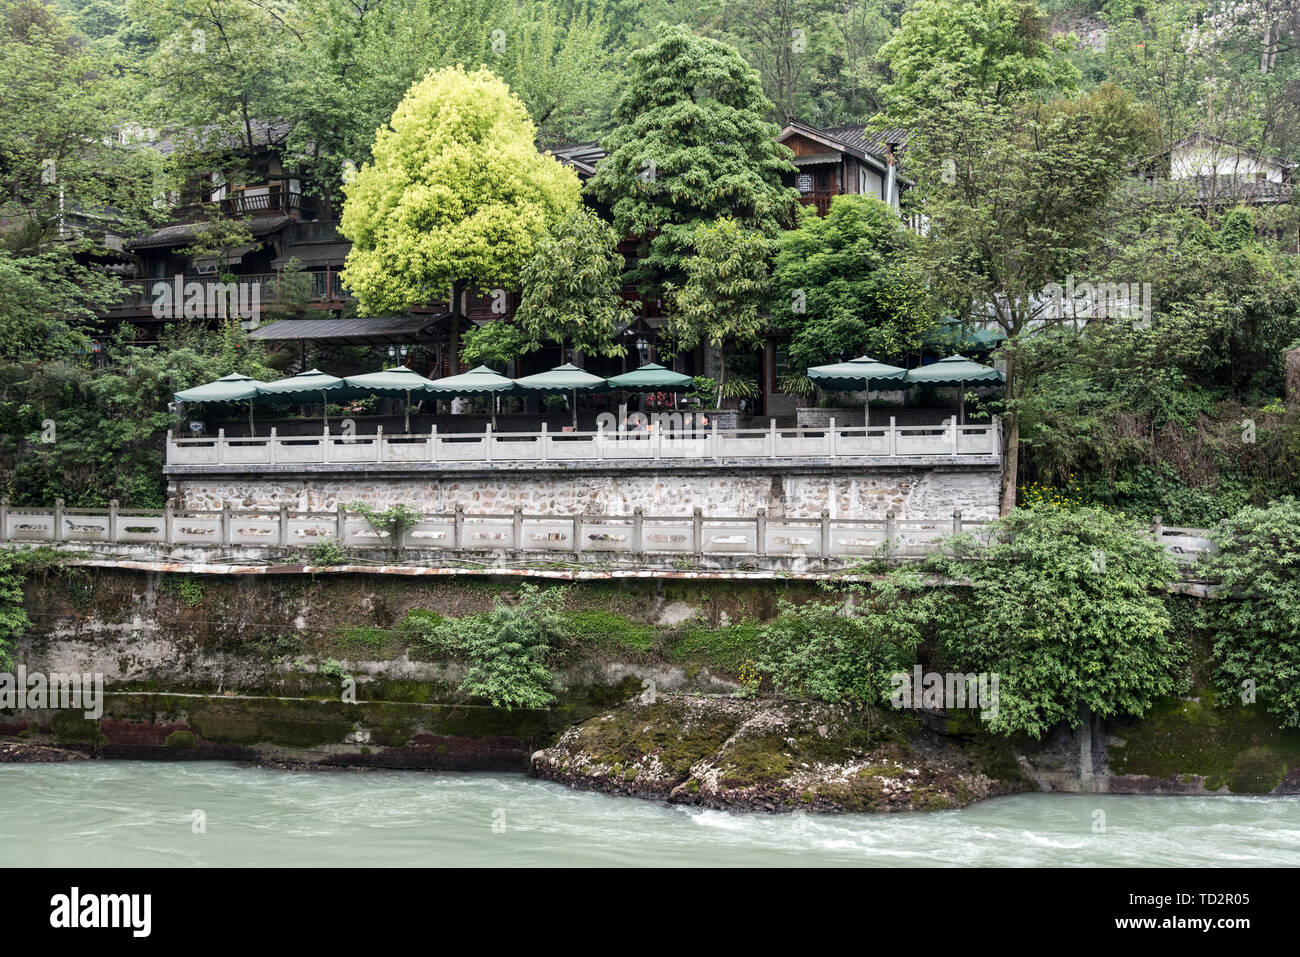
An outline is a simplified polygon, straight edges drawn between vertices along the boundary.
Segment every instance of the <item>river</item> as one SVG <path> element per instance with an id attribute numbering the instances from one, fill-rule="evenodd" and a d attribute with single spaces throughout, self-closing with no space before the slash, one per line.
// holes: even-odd
<path id="1" fill-rule="evenodd" d="M 288 772 L 213 762 L 84 761 L 63 764 L 0 764 L 0 866 L 115 866 L 672 865 L 1025 866 L 1300 865 L 1300 797 L 1174 797 L 1038 794 L 1000 798 L 950 812 L 878 815 L 767 815 L 701 810 L 575 791 L 520 775 L 369 771 Z"/>

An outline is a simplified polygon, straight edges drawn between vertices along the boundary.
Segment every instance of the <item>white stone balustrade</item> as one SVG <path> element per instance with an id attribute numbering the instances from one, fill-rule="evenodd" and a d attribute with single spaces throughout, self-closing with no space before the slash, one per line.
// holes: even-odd
<path id="1" fill-rule="evenodd" d="M 654 433 L 568 432 L 498 433 L 431 433 L 412 435 L 334 435 L 278 436 L 274 429 L 265 437 L 227 437 L 223 431 L 208 437 L 167 436 L 167 469 L 189 473 L 220 470 L 241 472 L 340 470 L 389 466 L 402 470 L 463 470 L 486 466 L 528 468 L 569 465 L 586 468 L 724 466 L 823 462 L 831 465 L 969 462 L 996 463 L 1000 460 L 1000 421 L 976 425 L 897 426 L 892 418 L 887 426 L 837 427 L 833 421 L 825 429 L 778 429 L 774 421 L 765 429 L 721 430 L 717 428 Z"/>

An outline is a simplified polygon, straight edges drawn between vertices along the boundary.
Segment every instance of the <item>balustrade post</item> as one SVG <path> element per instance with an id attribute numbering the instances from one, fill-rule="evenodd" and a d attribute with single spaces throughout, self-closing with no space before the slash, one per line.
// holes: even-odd
<path id="1" fill-rule="evenodd" d="M 694 554 L 698 557 L 703 554 L 703 519 L 701 507 L 697 506 L 693 509 L 693 522 L 692 549 Z"/>
<path id="2" fill-rule="evenodd" d="M 107 524 L 107 540 L 114 543 L 117 542 L 118 530 L 118 514 L 119 502 L 116 498 L 109 501 Z M 3 525 L 3 520 L 0 518 L 0 525 Z M 4 538 L 1 533 L 0 538 Z"/>
<path id="3" fill-rule="evenodd" d="M 330 431 L 327 423 L 323 426 L 322 443 L 322 464 L 329 464 L 331 448 L 332 444 L 330 438 Z"/>
<path id="4" fill-rule="evenodd" d="M 643 552 L 643 507 L 639 505 L 634 508 L 632 521 L 631 540 L 630 544 L 632 553 L 640 556 Z"/>
<path id="5" fill-rule="evenodd" d="M 278 533 L 279 543 L 280 547 L 287 547 L 289 544 L 289 528 L 288 505 L 281 502 L 279 509 L 279 529 Z"/>
<path id="6" fill-rule="evenodd" d="M 952 419 L 951 438 L 951 454 L 955 457 L 958 453 L 958 430 L 957 417 L 954 415 Z"/>
<path id="7" fill-rule="evenodd" d="M 765 507 L 761 507 L 756 510 L 755 522 L 756 532 L 755 544 L 756 542 L 756 555 L 763 558 L 766 554 L 767 512 Z"/>
<path id="8" fill-rule="evenodd" d="M 455 550 L 459 551 L 463 548 L 464 538 L 464 510 L 462 505 L 456 505 L 454 513 L 454 535 L 453 542 Z"/>
<path id="9" fill-rule="evenodd" d="M 513 548 L 517 555 L 521 555 L 523 548 L 523 524 L 522 507 L 516 504 L 513 509 Z"/>
<path id="10" fill-rule="evenodd" d="M 1153 530 L 1153 536 L 1156 543 L 1160 544 L 1162 540 L 1164 528 L 1161 514 L 1154 515 Z"/>
<path id="11" fill-rule="evenodd" d="M 836 427 L 836 420 L 833 416 L 829 418 L 828 441 L 828 453 L 830 457 L 835 457 L 837 453 L 838 438 Z"/>
<path id="12" fill-rule="evenodd" d="M 895 513 L 891 510 L 886 513 L 885 538 L 886 543 L 892 546 L 892 544 L 896 536 Z"/>
<path id="13" fill-rule="evenodd" d="M 60 543 L 63 539 L 63 520 L 64 498 L 56 498 L 53 514 L 53 540 Z"/>
<path id="14" fill-rule="evenodd" d="M 374 461 L 377 463 L 383 463 L 383 429 L 382 425 L 378 425 L 375 437 L 375 456 Z"/>
<path id="15" fill-rule="evenodd" d="M 0 500 L 0 542 L 8 541 L 8 517 L 9 501 L 7 497 Z M 116 505 L 116 500 L 111 504 Z"/>
<path id="16" fill-rule="evenodd" d="M 652 437 L 653 443 L 652 451 L 654 460 L 659 461 L 662 457 L 662 447 L 663 433 L 661 429 L 657 428 Z"/>
<path id="17" fill-rule="evenodd" d="M 548 457 L 548 445 L 549 439 L 547 422 L 543 421 L 541 424 L 540 436 L 538 440 L 540 445 L 540 461 L 546 462 Z"/>
<path id="18" fill-rule="evenodd" d="M 962 531 L 962 514 L 961 510 L 955 510 L 953 513 L 953 519 L 952 530 L 954 535 L 959 535 Z"/>
<path id="19" fill-rule="evenodd" d="M 575 555 L 580 559 L 582 554 L 582 514 L 574 514 L 572 521 L 572 536 Z"/>
<path id="20" fill-rule="evenodd" d="M 228 502 L 223 501 L 221 508 L 221 543 L 223 547 L 229 547 L 232 543 L 232 519 L 230 506 Z"/>
<path id="21" fill-rule="evenodd" d="M 268 450 L 269 464 L 273 465 L 277 464 L 278 454 L 278 449 L 277 428 L 271 427 L 268 442 Z"/>
<path id="22" fill-rule="evenodd" d="M 830 516 L 829 510 L 823 509 L 820 514 L 820 552 L 822 559 L 830 559 L 831 543 Z"/>
<path id="23" fill-rule="evenodd" d="M 436 423 L 432 426 L 429 440 L 430 456 L 430 461 L 436 463 L 438 460 L 438 428 Z"/>
<path id="24" fill-rule="evenodd" d="M 492 462 L 492 444 L 494 440 L 492 426 L 490 422 L 485 426 L 484 440 L 483 444 L 484 448 L 485 462 Z"/>
<path id="25" fill-rule="evenodd" d="M 597 461 L 603 461 L 605 450 L 605 435 L 603 426 L 604 422 L 598 420 L 597 425 L 596 448 L 596 457 Z"/>
<path id="26" fill-rule="evenodd" d="M 215 449 L 216 464 L 220 465 L 225 464 L 226 454 L 226 440 L 224 428 L 219 428 L 217 438 L 217 443 Z"/>
<path id="27" fill-rule="evenodd" d="M 174 544 L 174 512 L 175 500 L 170 498 L 166 500 L 164 508 L 164 543 L 170 546 Z"/>
<path id="28" fill-rule="evenodd" d="M 897 456 L 897 441 L 898 435 L 896 423 L 896 417 L 891 416 L 889 427 L 889 454 L 891 458 Z"/>
<path id="29" fill-rule="evenodd" d="M 345 546 L 346 530 L 346 510 L 343 504 L 339 503 L 336 507 L 336 523 L 335 536 L 336 544 L 341 547 Z"/>
<path id="30" fill-rule="evenodd" d="M 712 457 L 715 462 L 719 459 L 719 432 L 717 420 L 716 419 L 711 423 L 712 427 L 711 433 L 712 443 Z"/>
<path id="31" fill-rule="evenodd" d="M 776 422 L 774 417 L 770 421 L 767 439 L 767 454 L 769 458 L 776 458 L 777 439 L 776 432 Z"/>

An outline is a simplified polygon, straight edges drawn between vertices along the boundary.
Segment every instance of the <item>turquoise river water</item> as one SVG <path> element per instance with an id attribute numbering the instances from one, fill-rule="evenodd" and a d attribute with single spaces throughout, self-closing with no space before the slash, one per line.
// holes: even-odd
<path id="1" fill-rule="evenodd" d="M 400 772 L 287 772 L 212 762 L 176 763 L 90 761 L 59 764 L 0 764 L 0 866 L 177 866 L 612 865 L 1083 866 L 1300 866 L 1300 797 L 1171 797 L 1038 794 L 999 798 L 952 812 L 876 815 L 763 815 L 691 809 L 629 798 L 578 792 L 521 775 Z"/>

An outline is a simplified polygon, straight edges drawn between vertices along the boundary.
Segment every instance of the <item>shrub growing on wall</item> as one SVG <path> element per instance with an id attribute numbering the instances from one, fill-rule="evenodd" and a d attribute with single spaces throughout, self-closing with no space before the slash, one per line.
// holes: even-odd
<path id="1" fill-rule="evenodd" d="M 423 633 L 424 644 L 431 652 L 467 662 L 469 667 L 458 689 L 466 695 L 487 700 L 495 707 L 545 708 L 553 702 L 559 686 L 551 665 L 571 634 L 561 611 L 568 594 L 565 588 L 542 589 L 526 583 L 521 586 L 514 604 L 507 604 L 498 597 L 491 612 L 452 619 L 431 621 Z"/>
<path id="2" fill-rule="evenodd" d="M 788 695 L 856 705 L 880 703 L 889 694 L 891 674 L 910 669 L 938 594 L 914 571 L 898 570 L 883 581 L 869 585 L 856 584 L 843 591 L 841 599 L 795 605 L 782 598 L 778 617 L 759 632 L 758 669 L 769 676 L 776 691 Z"/>
<path id="3" fill-rule="evenodd" d="M 970 585 L 953 590 L 952 600 L 943 607 L 938 651 L 941 663 L 955 671 L 997 673 L 1000 677 L 999 703 L 989 720 L 989 729 L 999 733 L 1023 732 L 1037 738 L 1063 720 L 1074 728 L 1081 723 L 1081 706 L 1100 716 L 1142 715 L 1157 698 L 1178 692 L 1185 649 L 1176 642 L 1162 590 L 1179 575 L 1170 555 L 1121 512 L 1040 504 L 1033 509 L 1019 509 L 993 525 L 985 544 L 963 535 L 953 540 L 955 555 L 933 563 L 933 569 Z"/>
<path id="4" fill-rule="evenodd" d="M 1218 583 L 1218 600 L 1206 603 L 1206 613 L 1215 637 L 1214 651 L 1218 664 L 1216 678 L 1220 693 L 1226 698 L 1250 701 L 1252 688 L 1256 699 L 1270 712 L 1281 717 L 1283 727 L 1300 727 L 1300 501 L 1289 497 L 1264 508 L 1246 508 L 1221 524 L 1214 537 L 1219 551 L 1207 560 L 1209 576 Z"/>

